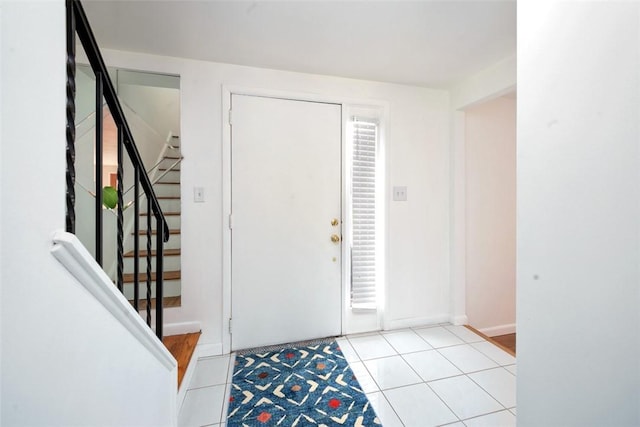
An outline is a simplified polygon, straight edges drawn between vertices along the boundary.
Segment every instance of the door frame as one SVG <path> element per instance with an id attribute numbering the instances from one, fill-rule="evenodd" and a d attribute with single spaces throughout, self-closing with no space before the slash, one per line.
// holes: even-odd
<path id="1" fill-rule="evenodd" d="M 388 103 L 383 101 L 341 98 L 334 96 L 326 96 L 314 94 L 254 88 L 231 85 L 222 85 L 222 92 L 222 206 L 222 299 L 221 303 L 222 315 L 221 323 L 222 353 L 227 355 L 231 350 L 231 334 L 230 323 L 232 302 L 231 255 L 231 231 L 229 224 L 232 191 L 231 186 L 231 129 L 229 112 L 231 107 L 231 95 L 244 95 L 312 102 L 336 104 L 341 106 L 342 114 L 341 145 L 341 200 L 343 224 L 342 231 L 344 237 L 341 243 L 342 270 L 341 275 L 341 329 L 343 335 L 347 329 L 347 284 L 350 279 L 350 263 L 345 251 L 351 244 L 348 231 L 349 223 L 345 220 L 348 216 L 349 204 L 347 198 L 346 186 L 349 181 L 349 168 L 346 161 L 349 157 L 346 150 L 348 149 L 346 127 L 350 107 L 359 106 L 377 107 L 382 111 L 383 121 L 388 122 Z M 380 228 L 383 232 L 382 241 L 386 240 L 387 229 L 386 214 L 387 205 L 385 202 L 381 208 L 383 218 Z M 381 329 L 383 322 L 383 317 L 387 304 L 385 300 L 379 307 L 377 314 L 377 329 Z M 386 294 L 386 273 L 380 278 L 382 294 Z M 387 263 L 386 252 L 381 248 L 380 260 L 384 267 Z M 388 156 L 384 156 L 384 163 L 382 170 L 386 170 Z M 384 181 L 384 189 L 388 188 L 388 182 L 385 174 Z M 384 135 L 382 135 L 380 144 L 384 147 Z M 380 198 L 385 201 L 385 196 Z"/>
<path id="2" fill-rule="evenodd" d="M 466 290 L 467 286 L 466 267 L 466 243 L 467 239 L 466 222 L 467 215 L 466 204 L 466 116 L 465 110 L 500 97 L 517 90 L 517 86 L 512 82 L 507 82 L 489 91 L 461 101 L 452 106 L 452 133 L 450 153 L 451 162 L 450 169 L 451 182 L 450 193 L 451 206 L 450 237 L 450 270 L 451 292 L 450 296 L 451 316 L 451 322 L 455 325 L 464 325 L 469 323 L 466 304 Z"/>

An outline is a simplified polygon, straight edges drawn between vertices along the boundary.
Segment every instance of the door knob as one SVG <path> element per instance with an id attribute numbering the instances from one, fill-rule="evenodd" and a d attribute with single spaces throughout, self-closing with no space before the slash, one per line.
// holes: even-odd
<path id="1" fill-rule="evenodd" d="M 331 241 L 335 243 L 336 243 L 340 242 L 341 238 L 337 234 L 333 234 L 332 236 L 331 234 Z"/>
<path id="2" fill-rule="evenodd" d="M 339 220 L 337 218 L 333 218 L 335 219 L 332 219 L 331 224 L 333 226 L 338 226 L 339 224 Z"/>

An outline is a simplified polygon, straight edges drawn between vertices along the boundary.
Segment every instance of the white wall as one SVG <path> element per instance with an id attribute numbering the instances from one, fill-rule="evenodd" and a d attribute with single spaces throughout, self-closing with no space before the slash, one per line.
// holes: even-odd
<path id="1" fill-rule="evenodd" d="M 501 97 L 465 110 L 466 152 L 466 303 L 469 324 L 490 336 L 515 332 L 515 300 L 516 192 L 516 99 Z"/>
<path id="2" fill-rule="evenodd" d="M 118 88 L 118 95 L 121 101 L 131 108 L 146 123 L 156 131 L 162 141 L 166 141 L 167 136 L 170 131 L 174 135 L 180 135 L 180 90 L 176 88 L 172 88 L 144 85 L 144 82 L 136 82 L 132 84 L 119 83 Z M 149 83 L 153 85 L 153 81 Z"/>
<path id="3" fill-rule="evenodd" d="M 449 245 L 448 136 L 449 105 L 447 92 L 414 87 L 262 69 L 122 52 L 104 51 L 105 60 L 111 66 L 176 74 L 181 76 L 182 151 L 185 158 L 182 167 L 182 192 L 185 196 L 182 208 L 182 307 L 165 311 L 167 322 L 201 322 L 203 331 L 200 343 L 209 344 L 216 351 L 221 351 L 222 335 L 227 320 L 222 318 L 223 308 L 222 269 L 222 232 L 223 228 L 222 195 L 222 85 L 312 94 L 340 101 L 352 99 L 383 101 L 390 107 L 387 140 L 387 158 L 388 186 L 408 185 L 409 200 L 405 202 L 389 202 L 388 208 L 388 310 L 386 314 L 386 327 L 395 327 L 447 320 L 449 315 L 448 259 Z M 193 186 L 202 186 L 205 192 L 205 203 L 192 203 Z"/>
<path id="4" fill-rule="evenodd" d="M 0 168 L 2 187 L 1 323 L 2 327 L 1 382 L 2 395 L 0 424 L 9 426 L 134 425 L 175 425 L 176 387 L 175 372 L 169 372 L 104 309 L 62 266 L 51 254 L 52 232 L 65 227 L 65 1 L 0 2 L 2 38 L 2 163 Z"/>
<path id="5" fill-rule="evenodd" d="M 0 260 L 4 259 L 4 251 L 3 234 L 4 222 L 3 218 L 4 182 L 3 174 L 0 171 Z M 4 144 L 2 143 L 4 134 L 3 127 L 3 123 L 4 117 L 2 112 L 4 107 L 3 103 L 0 101 L 0 165 L 3 165 L 3 150 Z M 0 269 L 0 341 L 2 343 L 3 327 L 2 313 L 3 295 L 2 289 L 3 281 L 3 276 Z M 2 100 L 4 95 L 3 87 L 4 83 L 3 77 L 4 73 L 2 63 L 2 58 L 0 55 L 0 100 Z M 0 52 L 2 52 L 2 46 L 4 46 L 4 34 L 0 26 Z M 0 378 L 2 378 L 3 363 L 2 362 L 2 350 L 0 345 Z M 3 9 L 1 1 L 0 4 L 0 23 L 3 23 Z M 2 387 L 0 383 L 0 402 L 2 401 Z M 0 403 L 0 421 L 2 419 L 2 404 Z M 0 262 L 0 268 L 2 264 Z"/>
<path id="6" fill-rule="evenodd" d="M 635 2 L 570 2 L 527 0 L 518 2 L 518 230 L 517 234 L 518 426 L 625 426 L 640 425 L 640 210 L 638 202 L 640 198 L 640 76 L 639 5 Z"/>

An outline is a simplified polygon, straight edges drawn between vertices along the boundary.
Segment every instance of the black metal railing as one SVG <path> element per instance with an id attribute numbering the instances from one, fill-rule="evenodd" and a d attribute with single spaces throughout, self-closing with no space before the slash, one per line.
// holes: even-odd
<path id="1" fill-rule="evenodd" d="M 102 191 L 102 177 L 103 99 L 110 111 L 117 129 L 117 195 L 117 272 L 116 285 L 120 291 L 124 291 L 123 268 L 124 263 L 123 250 L 124 227 L 123 214 L 123 183 L 124 179 L 123 156 L 125 150 L 133 167 L 134 191 L 134 308 L 138 310 L 140 278 L 139 270 L 140 246 L 138 241 L 140 232 L 139 228 L 140 198 L 146 196 L 148 217 L 146 228 L 147 247 L 146 296 L 147 323 L 151 328 L 152 268 L 152 242 L 153 226 L 151 217 L 155 217 L 156 243 L 156 252 L 155 281 L 156 285 L 155 306 L 155 325 L 156 335 L 162 340 L 163 310 L 163 248 L 169 237 L 169 229 L 135 143 L 121 105 L 83 8 L 79 0 L 67 0 L 67 115 L 66 182 L 67 186 L 66 207 L 66 230 L 75 234 L 76 224 L 75 199 L 75 108 L 76 86 L 75 82 L 76 68 L 76 33 L 81 43 L 96 78 L 96 93 L 95 178 L 96 182 L 95 203 L 95 259 L 102 267 L 103 228 L 102 223 L 103 202 Z"/>

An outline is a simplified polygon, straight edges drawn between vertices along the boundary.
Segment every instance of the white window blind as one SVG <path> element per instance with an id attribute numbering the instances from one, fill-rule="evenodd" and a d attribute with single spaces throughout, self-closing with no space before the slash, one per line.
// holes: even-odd
<path id="1" fill-rule="evenodd" d="M 354 117 L 352 123 L 352 143 L 353 149 L 352 158 L 351 201 L 352 213 L 351 282 L 351 308 L 376 308 L 376 161 L 378 133 L 378 125 L 377 120 Z"/>

